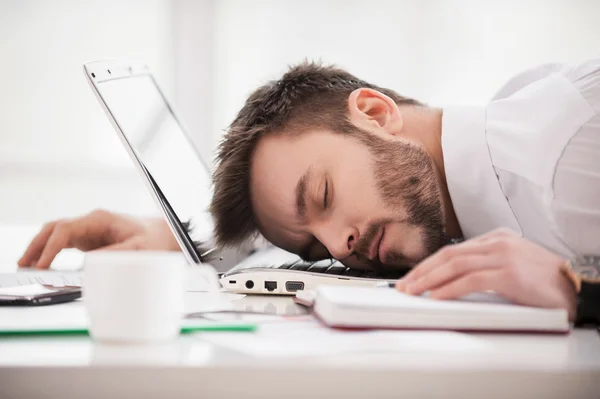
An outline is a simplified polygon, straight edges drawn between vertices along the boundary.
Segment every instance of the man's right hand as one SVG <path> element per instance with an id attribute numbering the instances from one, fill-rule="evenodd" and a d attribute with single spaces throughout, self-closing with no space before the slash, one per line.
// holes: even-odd
<path id="1" fill-rule="evenodd" d="M 58 253 L 65 248 L 76 248 L 83 251 L 89 251 L 98 249 L 111 250 L 180 250 L 179 246 L 165 221 L 159 218 L 153 219 L 138 219 L 128 216 L 101 210 L 96 210 L 82 217 L 71 219 L 63 219 L 47 223 L 33 239 L 17 264 L 22 267 L 35 267 L 39 269 L 48 268 Z"/>

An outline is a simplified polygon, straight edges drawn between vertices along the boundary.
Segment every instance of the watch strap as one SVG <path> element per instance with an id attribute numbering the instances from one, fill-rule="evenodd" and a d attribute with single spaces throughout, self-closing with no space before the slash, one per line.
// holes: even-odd
<path id="1" fill-rule="evenodd" d="M 577 295 L 577 305 L 575 325 L 579 326 L 592 324 L 596 326 L 600 325 L 600 256 L 594 256 L 588 255 L 572 261 L 567 261 L 562 265 L 561 270 L 571 282 Z"/>

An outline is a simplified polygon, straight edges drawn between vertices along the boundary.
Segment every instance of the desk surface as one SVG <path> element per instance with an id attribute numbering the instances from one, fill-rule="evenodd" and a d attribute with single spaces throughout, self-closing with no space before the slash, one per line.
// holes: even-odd
<path id="1" fill-rule="evenodd" d="M 151 346 L 135 346 L 101 345 L 83 336 L 1 338 L 0 343 L 0 398 L 84 397 L 89 398 L 129 397 L 134 398 L 198 397 L 225 398 L 338 397 L 353 398 L 390 397 L 557 398 L 600 397 L 600 335 L 594 330 L 575 330 L 569 335 L 476 334 L 409 332 L 377 336 L 376 350 L 362 344 L 373 339 L 356 339 L 356 345 L 341 346 L 324 354 L 312 351 L 312 344 L 318 344 L 319 336 L 297 332 L 299 339 L 292 342 L 305 342 L 294 351 L 282 344 L 280 356 L 273 356 L 276 343 L 266 339 L 271 355 L 249 353 L 218 342 L 212 333 L 186 335 L 169 345 Z M 290 297 L 248 296 L 233 302 L 235 309 L 294 315 L 303 314 L 303 309 L 294 304 Z M 14 249 L 8 258 L 14 260 L 23 248 L 24 243 L 2 247 Z M 187 301 L 204 301 L 201 293 L 188 293 Z M 23 230 L 24 237 L 32 233 Z"/>
<path id="2" fill-rule="evenodd" d="M 64 397 L 196 397 L 201 392 L 207 397 L 393 397 L 398 395 L 444 397 L 509 397 L 554 398 L 597 397 L 600 392 L 600 339 L 596 330 L 575 330 L 567 336 L 439 333 L 433 346 L 402 344 L 402 335 L 385 351 L 353 350 L 325 355 L 301 354 L 274 356 L 251 355 L 214 342 L 209 332 L 187 335 L 168 345 L 146 346 L 101 345 L 84 336 L 4 338 L 0 340 L 0 397 Z M 303 313 L 289 298 L 249 296 L 233 302 L 236 309 L 297 314 Z M 451 344 L 463 338 L 478 344 L 465 350 L 444 347 L 444 341 Z M 417 342 L 415 332 L 406 332 L 407 342 Z M 191 299 L 200 293 L 188 293 Z M 423 333 L 424 340 L 433 338 Z"/>

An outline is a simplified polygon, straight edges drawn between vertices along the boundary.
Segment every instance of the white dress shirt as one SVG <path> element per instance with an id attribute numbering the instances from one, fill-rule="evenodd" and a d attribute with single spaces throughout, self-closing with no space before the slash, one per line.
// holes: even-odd
<path id="1" fill-rule="evenodd" d="M 445 171 L 452 203 L 465 238 L 476 236 L 498 227 L 508 227 L 530 240 L 546 247 L 566 258 L 587 254 L 600 254 L 600 58 L 578 65 L 548 64 L 523 72 L 509 81 L 485 107 L 443 108 L 442 143 Z"/>

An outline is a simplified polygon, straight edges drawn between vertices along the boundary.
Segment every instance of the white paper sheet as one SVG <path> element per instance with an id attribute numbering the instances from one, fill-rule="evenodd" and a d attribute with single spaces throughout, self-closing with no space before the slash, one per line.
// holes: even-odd
<path id="1" fill-rule="evenodd" d="M 388 330 L 354 331 L 335 330 L 328 328 L 313 320 L 306 321 L 287 321 L 279 323 L 262 324 L 258 331 L 254 334 L 248 334 L 216 333 L 203 336 L 203 340 L 256 357 L 285 357 L 296 356 L 300 357 L 355 353 L 382 353 L 415 351 L 426 352 L 464 353 L 471 351 L 480 351 L 488 349 L 487 344 L 481 339 L 471 335 L 453 332 L 433 331 L 392 331 Z"/>

